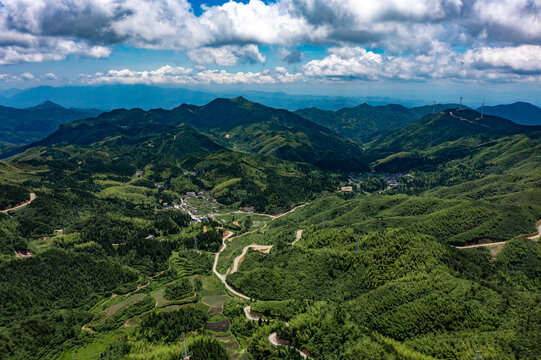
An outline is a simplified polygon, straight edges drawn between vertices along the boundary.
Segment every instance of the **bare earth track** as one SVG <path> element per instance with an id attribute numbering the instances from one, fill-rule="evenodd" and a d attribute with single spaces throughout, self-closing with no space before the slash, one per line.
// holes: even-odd
<path id="1" fill-rule="evenodd" d="M 26 206 L 32 202 L 36 198 L 36 194 L 34 193 L 30 193 L 30 199 L 27 201 L 22 203 L 17 206 L 0 211 L 3 213 L 7 213 L 11 211 L 15 211 L 20 209 Z"/>

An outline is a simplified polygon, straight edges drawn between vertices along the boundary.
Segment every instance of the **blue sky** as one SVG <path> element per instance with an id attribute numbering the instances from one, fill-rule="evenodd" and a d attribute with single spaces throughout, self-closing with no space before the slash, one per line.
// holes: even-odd
<path id="1" fill-rule="evenodd" d="M 489 103 L 523 100 L 539 104 L 541 100 L 541 3 L 537 0 L 411 0 L 407 2 L 394 0 L 287 0 L 265 1 L 111 0 L 0 0 L 0 89 L 32 87 L 42 85 L 91 85 L 121 83 L 208 89 L 247 89 L 354 96 L 387 96 L 401 99 L 440 99 L 448 102 L 463 94 L 474 104 L 486 96 Z"/>

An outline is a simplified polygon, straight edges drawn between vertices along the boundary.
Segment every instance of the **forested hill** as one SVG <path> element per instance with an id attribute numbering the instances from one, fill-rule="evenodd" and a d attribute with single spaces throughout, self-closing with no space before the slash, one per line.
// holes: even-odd
<path id="1" fill-rule="evenodd" d="M 60 124 L 84 118 L 93 117 L 99 114 L 96 110 L 79 110 L 67 109 L 48 100 L 33 107 L 22 109 L 0 106 L 0 144 L 15 145 L 22 145 L 37 141 L 48 135 L 57 129 Z"/>
<path id="2" fill-rule="evenodd" d="M 321 168 L 332 170 L 363 171 L 367 169 L 362 152 L 358 145 L 333 133 L 329 129 L 301 117 L 286 110 L 270 108 L 239 97 L 234 99 L 217 99 L 204 106 L 183 105 L 171 111 L 174 115 L 191 126 L 213 135 L 218 142 L 230 148 L 248 152 L 274 156 L 286 160 L 311 163 Z"/>
<path id="3" fill-rule="evenodd" d="M 428 115 L 384 137 L 377 139 L 366 145 L 368 155 L 375 161 L 371 166 L 377 171 L 399 171 L 430 165 L 436 165 L 450 160 L 471 157 L 493 146 L 500 139 L 511 142 L 515 136 L 540 138 L 541 134 L 541 127 L 523 126 L 502 118 L 484 115 L 481 119 L 481 114 L 473 110 L 458 110 L 446 110 L 434 115 Z M 503 149 L 497 149 L 501 153 Z"/>
<path id="4" fill-rule="evenodd" d="M 345 108 L 335 111 L 322 110 L 315 107 L 297 110 L 295 113 L 303 117 L 328 128 L 340 135 L 346 137 L 363 142 L 372 140 L 374 136 L 378 136 L 385 135 L 395 130 L 403 127 L 425 115 L 431 114 L 435 107 L 431 105 L 409 108 L 396 104 L 390 104 L 382 106 L 372 106 L 365 103 L 355 107 Z M 436 112 L 459 107 L 458 104 L 436 104 L 435 108 Z"/>
<path id="5" fill-rule="evenodd" d="M 204 106 L 184 105 L 170 111 L 159 109 L 147 111 L 136 109 L 127 110 L 121 109 L 105 113 L 96 118 L 77 121 L 62 125 L 60 129 L 46 138 L 21 150 L 35 146 L 49 146 L 55 144 L 74 145 L 89 145 L 93 144 L 122 145 L 135 144 L 147 141 L 161 142 L 160 136 L 170 137 L 179 126 L 191 127 L 195 137 L 209 137 L 215 142 L 234 150 L 271 156 L 285 160 L 312 164 L 324 170 L 345 171 L 364 171 L 368 169 L 360 147 L 351 141 L 334 134 L 330 130 L 285 110 L 278 110 L 248 101 L 242 98 L 230 99 L 217 99 Z"/>
<path id="6" fill-rule="evenodd" d="M 312 108 L 297 110 L 296 114 L 322 125 L 343 136 L 359 140 L 365 140 L 378 133 L 386 133 L 404 126 L 417 119 L 416 115 L 403 106 L 399 105 L 372 106 L 365 103 L 352 108 L 346 108 L 336 111 L 329 111 Z"/>
<path id="7" fill-rule="evenodd" d="M 458 110 L 446 110 L 434 115 L 428 115 L 394 132 L 383 138 L 373 142 L 371 147 L 371 151 L 392 152 L 415 150 L 421 150 L 447 142 L 470 137 L 476 137 L 487 140 L 518 133 L 529 133 L 541 130 L 541 128 L 522 126 L 505 119 L 493 116 L 484 115 L 481 119 L 481 114 L 473 110 Z"/>

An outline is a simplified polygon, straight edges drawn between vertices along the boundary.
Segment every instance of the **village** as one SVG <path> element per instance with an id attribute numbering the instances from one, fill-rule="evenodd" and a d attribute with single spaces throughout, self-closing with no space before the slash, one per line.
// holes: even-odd
<path id="1" fill-rule="evenodd" d="M 174 209 L 182 211 L 190 215 L 193 223 L 216 220 L 216 216 L 230 213 L 236 211 L 242 213 L 255 213 L 255 206 L 247 206 L 240 209 L 231 209 L 217 202 L 217 201 L 212 195 L 202 191 L 196 192 L 192 191 L 190 192 L 186 192 L 185 195 L 181 196 L 179 204 L 161 203 L 163 209 Z M 161 186 L 163 185 L 156 184 L 156 186 Z"/>

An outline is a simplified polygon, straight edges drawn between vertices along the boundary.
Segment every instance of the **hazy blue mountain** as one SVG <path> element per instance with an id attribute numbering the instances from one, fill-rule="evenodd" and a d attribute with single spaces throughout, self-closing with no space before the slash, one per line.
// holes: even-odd
<path id="1" fill-rule="evenodd" d="M 250 101 L 257 102 L 270 107 L 286 109 L 292 111 L 299 109 L 313 107 L 328 110 L 337 110 L 346 107 L 356 106 L 361 100 L 353 97 L 331 96 L 305 95 L 293 95 L 281 92 L 246 91 L 243 91 L 239 93 L 229 93 L 219 94 L 222 96 L 231 98 L 241 95 Z"/>
<path id="2" fill-rule="evenodd" d="M 172 108 L 182 103 L 187 103 L 203 105 L 214 99 L 216 96 L 204 92 L 175 88 L 165 88 L 143 85 L 104 85 L 102 86 L 76 86 L 58 87 L 42 86 L 23 90 L 3 100 L 2 105 L 23 108 L 48 100 L 58 103 L 68 108 L 95 108 L 109 110 L 120 108 L 141 108 L 145 109 L 158 108 Z"/>
<path id="3" fill-rule="evenodd" d="M 45 101 L 37 105 L 24 109 L 20 109 L 8 107 L 0 106 L 0 143 L 7 145 L 22 145 L 37 141 L 50 134 L 56 130 L 61 124 L 84 118 L 93 117 L 99 114 L 100 110 L 79 110 L 67 109 L 57 104 L 50 101 Z"/>
<path id="4" fill-rule="evenodd" d="M 397 101 L 386 97 L 356 97 L 309 95 L 293 95 L 280 92 L 269 92 L 250 90 L 227 91 L 211 90 L 193 90 L 182 88 L 149 86 L 145 85 L 103 85 L 101 86 L 71 86 L 57 87 L 43 86 L 21 90 L 11 89 L 0 91 L 0 105 L 22 108 L 28 107 L 46 100 L 50 100 L 68 108 L 97 108 L 107 110 L 119 108 L 141 108 L 147 110 L 154 108 L 171 109 L 183 103 L 203 105 L 218 97 L 232 98 L 242 96 L 253 102 L 257 102 L 270 107 L 287 109 L 291 111 L 303 108 L 315 107 L 327 110 L 336 110 L 346 107 L 352 107 L 364 102 L 374 105 L 383 105 Z"/>
<path id="5" fill-rule="evenodd" d="M 541 125 L 541 108 L 526 102 L 514 102 L 516 103 L 502 105 L 490 106 L 485 106 L 484 110 L 485 114 L 499 116 L 513 121 L 518 124 L 529 125 Z M 480 111 L 481 107 L 477 110 Z"/>

